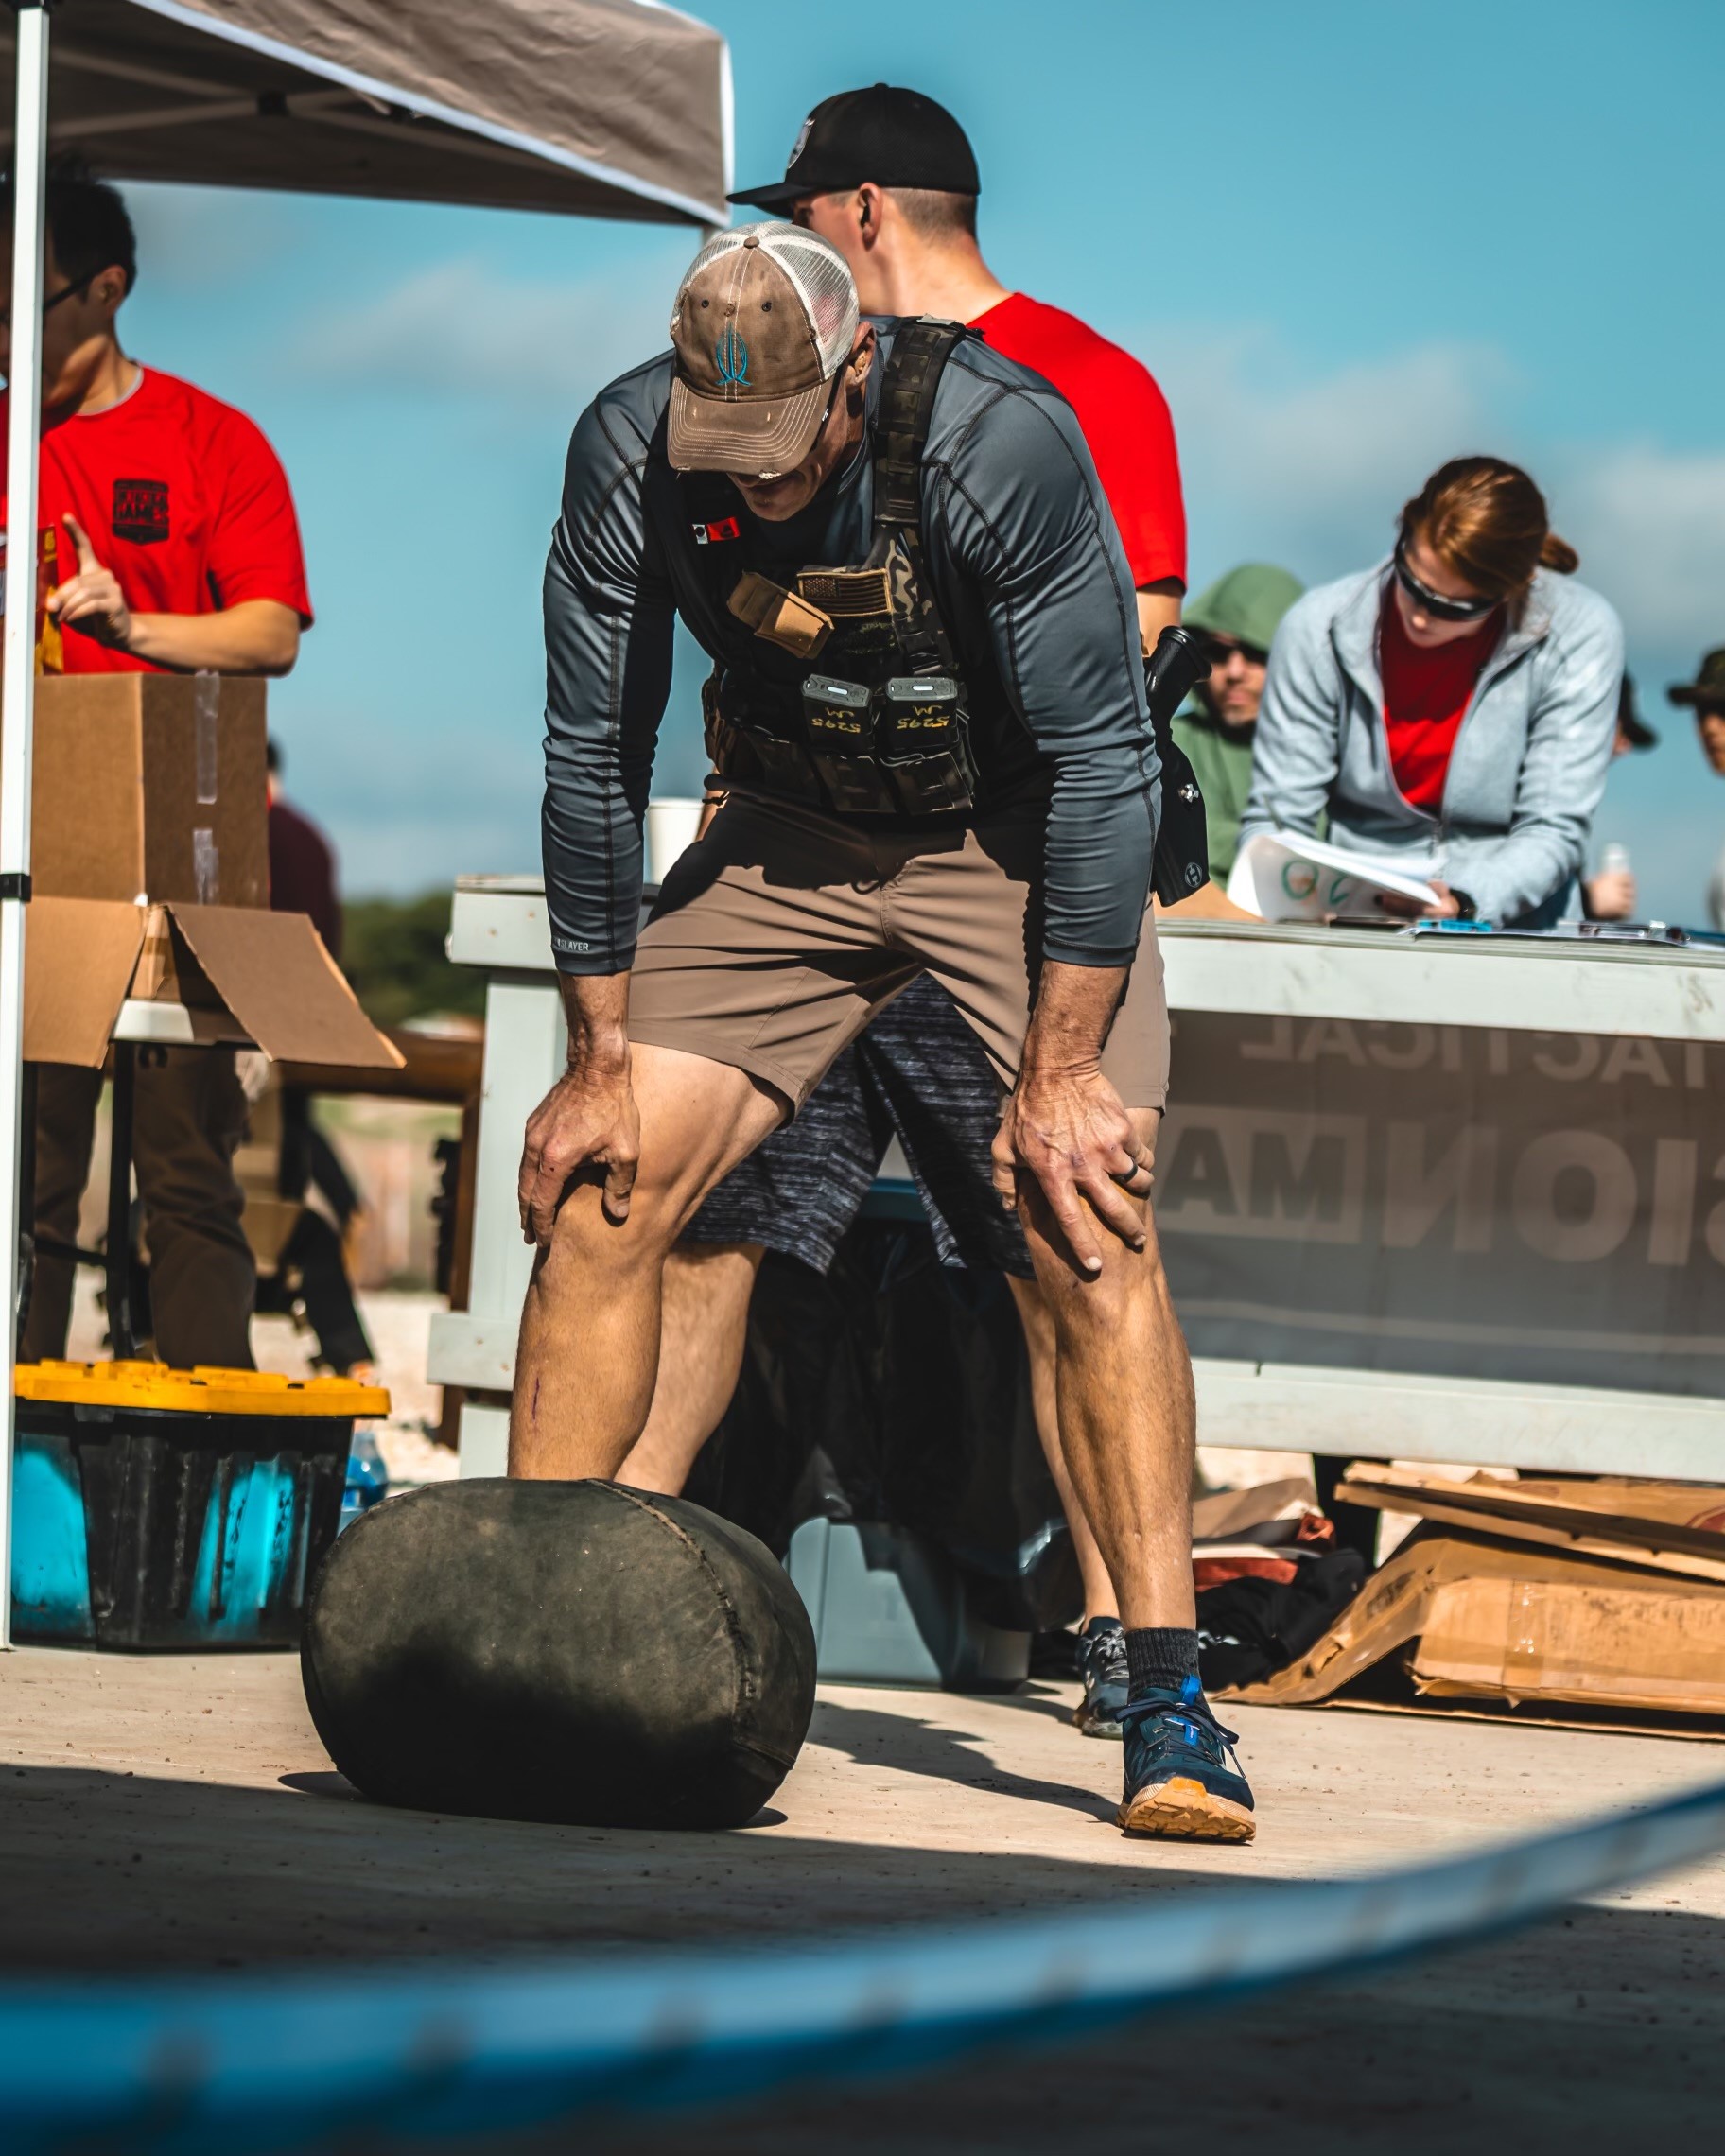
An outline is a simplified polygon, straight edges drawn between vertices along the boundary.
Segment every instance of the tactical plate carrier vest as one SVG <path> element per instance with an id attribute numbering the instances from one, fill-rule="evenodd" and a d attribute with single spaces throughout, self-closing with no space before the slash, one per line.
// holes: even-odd
<path id="1" fill-rule="evenodd" d="M 969 330 L 954 322 L 919 318 L 897 329 L 880 391 L 874 461 L 873 543 L 862 567 L 803 567 L 785 587 L 751 567 L 732 488 L 717 474 L 687 474 L 682 479 L 702 563 L 727 640 L 703 690 L 707 751 L 722 776 L 766 786 L 844 815 L 921 816 L 965 810 L 973 805 L 977 778 L 969 744 L 966 685 L 932 595 L 921 540 L 921 469 L 936 388 L 947 358 Z"/>

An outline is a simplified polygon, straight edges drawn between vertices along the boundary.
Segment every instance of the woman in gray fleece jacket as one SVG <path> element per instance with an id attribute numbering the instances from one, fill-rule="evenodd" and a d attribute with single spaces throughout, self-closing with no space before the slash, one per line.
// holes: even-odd
<path id="1" fill-rule="evenodd" d="M 1526 473 L 1495 458 L 1471 457 L 1445 464 L 1403 510 L 1394 556 L 1366 572 L 1308 592 L 1287 613 L 1274 639 L 1257 728 L 1251 789 L 1241 829 L 1241 847 L 1258 831 L 1320 832 L 1327 817 L 1329 839 L 1434 882 L 1437 915 L 1542 927 L 1579 910 L 1575 890 L 1611 757 L 1623 662 L 1622 626 L 1605 599 L 1570 580 L 1577 555 L 1550 530 L 1543 497 Z"/>

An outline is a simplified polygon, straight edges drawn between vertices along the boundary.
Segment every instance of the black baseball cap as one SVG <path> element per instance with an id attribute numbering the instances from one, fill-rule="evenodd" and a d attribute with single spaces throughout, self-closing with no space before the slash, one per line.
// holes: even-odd
<path id="1" fill-rule="evenodd" d="M 955 117 L 934 100 L 915 91 L 880 84 L 838 94 L 818 104 L 800 126 L 782 181 L 729 194 L 730 203 L 756 205 L 778 214 L 802 197 L 861 186 L 863 183 L 974 196 L 980 195 L 980 179 L 972 148 Z"/>

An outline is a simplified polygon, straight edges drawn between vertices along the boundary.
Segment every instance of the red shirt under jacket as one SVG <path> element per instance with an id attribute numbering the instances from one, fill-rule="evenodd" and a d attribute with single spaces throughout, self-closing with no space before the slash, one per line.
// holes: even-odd
<path id="1" fill-rule="evenodd" d="M 1417 647 L 1408 636 L 1392 591 L 1385 594 L 1380 616 L 1379 658 L 1390 761 L 1396 781 L 1407 802 L 1436 816 L 1439 811 L 1455 739 L 1479 677 L 1497 645 L 1502 630 L 1501 611 L 1494 610 L 1472 634 L 1434 648 Z"/>

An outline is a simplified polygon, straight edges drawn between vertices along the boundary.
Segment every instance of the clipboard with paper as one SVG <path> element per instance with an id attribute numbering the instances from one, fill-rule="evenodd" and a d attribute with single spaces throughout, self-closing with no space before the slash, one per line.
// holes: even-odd
<path id="1" fill-rule="evenodd" d="M 1338 917 L 1384 919 L 1376 899 L 1384 893 L 1398 895 L 1421 907 L 1435 903 L 1437 895 L 1430 883 L 1385 861 L 1297 832 L 1258 832 L 1241 847 L 1229 877 L 1227 894 L 1231 902 L 1267 921 L 1321 920 Z"/>

